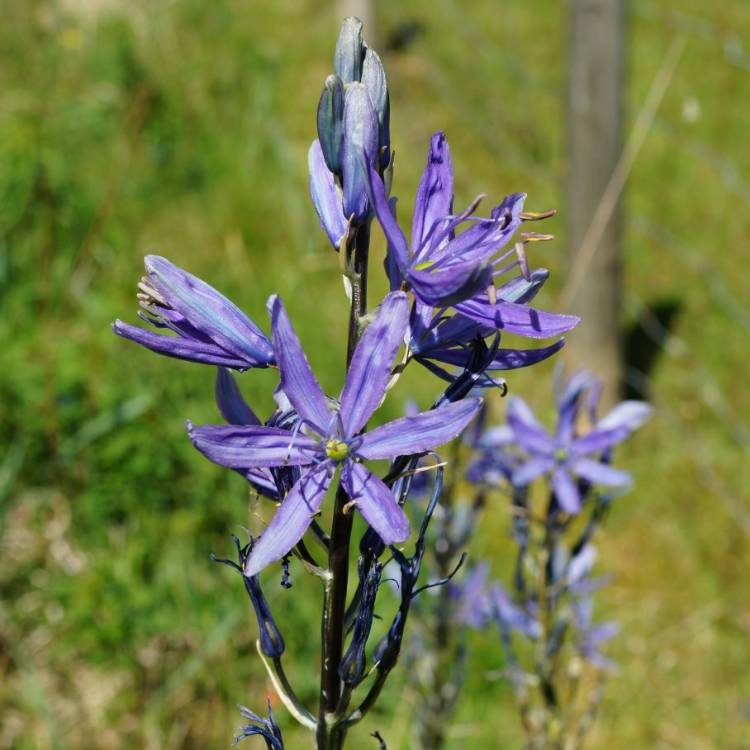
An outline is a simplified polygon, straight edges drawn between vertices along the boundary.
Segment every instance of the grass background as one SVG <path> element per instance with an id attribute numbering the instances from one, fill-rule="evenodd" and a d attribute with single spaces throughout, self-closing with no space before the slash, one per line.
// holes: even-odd
<path id="1" fill-rule="evenodd" d="M 234 703 L 260 708 L 269 689 L 254 650 L 255 628 L 238 579 L 208 563 L 208 552 L 229 550 L 228 534 L 254 522 L 242 481 L 200 459 L 184 436 L 184 419 L 215 421 L 211 370 L 155 357 L 111 335 L 113 318 L 135 319 L 134 291 L 146 252 L 161 252 L 223 291 L 260 321 L 268 294 L 279 291 L 298 324 L 314 367 L 330 392 L 339 388 L 346 310 L 338 268 L 306 197 L 306 160 L 319 88 L 330 67 L 338 21 L 333 5 L 318 1 L 144 0 L 0 0 L 0 515 L 0 748 L 224 748 L 238 724 Z M 749 56 L 750 13 L 744 0 L 730 0 L 710 10 L 696 0 L 644 0 L 630 4 L 628 110 L 633 120 L 674 34 L 684 34 L 688 44 L 631 176 L 626 197 L 626 316 L 633 386 L 646 386 L 657 416 L 621 454 L 619 463 L 635 472 L 637 490 L 619 503 L 600 539 L 601 566 L 617 577 L 604 596 L 607 611 L 624 625 L 612 652 L 623 668 L 609 686 L 591 748 L 750 748 L 748 485 L 750 284 L 743 260 L 750 237 Z M 398 154 L 395 191 L 407 213 L 433 129 L 446 129 L 454 155 L 458 202 L 525 189 L 532 207 L 564 206 L 565 5 L 547 0 L 519 3 L 379 0 L 379 31 L 392 94 L 393 138 Z M 506 685 L 485 680 L 485 666 L 502 664 L 498 645 L 478 635 L 470 681 L 452 736 L 452 747 L 518 747 L 519 734 Z M 289 669 L 307 701 L 316 691 L 307 666 L 317 661 L 315 591 L 300 577 L 291 595 L 271 586 L 268 591 L 294 658 Z M 368 746 L 367 732 L 379 726 L 392 750 L 409 747 L 414 696 L 398 674 L 379 715 L 352 734 L 352 743 Z M 509 384 L 542 411 L 549 406 L 550 366 L 513 374 Z M 553 310 L 565 274 L 563 220 L 553 226 L 560 241 L 539 251 L 556 278 L 542 297 Z M 273 374 L 252 372 L 241 379 L 246 395 L 261 414 L 270 411 Z M 508 517 L 499 507 L 477 543 L 477 553 L 494 551 L 505 537 Z M 436 386 L 426 378 L 409 377 L 397 393 L 427 405 Z M 278 710 L 289 748 L 306 747 L 306 737 Z M 395 396 L 385 407 L 384 419 L 402 410 Z"/>

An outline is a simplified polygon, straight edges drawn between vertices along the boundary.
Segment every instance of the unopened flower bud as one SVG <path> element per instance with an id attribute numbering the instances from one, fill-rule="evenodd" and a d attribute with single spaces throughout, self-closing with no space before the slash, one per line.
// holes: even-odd
<path id="1" fill-rule="evenodd" d="M 331 75 L 326 79 L 319 103 L 317 113 L 317 124 L 318 136 L 327 167 L 331 172 L 341 175 L 341 152 L 343 137 L 344 87 L 340 78 L 335 75 Z"/>
<path id="2" fill-rule="evenodd" d="M 361 79 L 363 62 L 365 55 L 365 47 L 363 39 L 363 23 L 356 17 L 346 17 L 343 22 L 336 46 L 334 58 L 334 69 L 344 83 L 359 82 Z"/>
<path id="3" fill-rule="evenodd" d="M 268 604 L 262 592 L 257 576 L 248 577 L 243 576 L 246 589 L 257 617 L 261 651 L 268 658 L 279 658 L 285 650 L 285 644 L 282 636 L 272 617 Z"/>
<path id="4" fill-rule="evenodd" d="M 390 163 L 390 130 L 389 123 L 390 117 L 389 98 L 385 71 L 379 56 L 374 50 L 367 48 L 364 60 L 361 81 L 367 89 L 378 120 L 378 133 L 380 165 L 383 169 Z"/>

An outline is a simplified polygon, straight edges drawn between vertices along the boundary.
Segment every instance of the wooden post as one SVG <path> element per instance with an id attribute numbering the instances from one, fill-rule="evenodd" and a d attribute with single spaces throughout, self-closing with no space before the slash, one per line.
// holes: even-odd
<path id="1" fill-rule="evenodd" d="M 621 153 L 624 88 L 625 29 L 624 0 L 570 0 L 567 141 L 568 154 L 566 218 L 569 270 L 565 297 L 566 311 L 579 315 L 583 322 L 568 336 L 566 357 L 569 367 L 586 367 L 603 380 L 605 406 L 618 400 L 623 379 L 623 356 L 620 326 L 621 291 L 620 220 L 619 191 L 612 197 L 612 205 L 604 206 L 602 202 Z"/>
<path id="2" fill-rule="evenodd" d="M 375 13 L 375 0 L 338 0 L 339 23 L 344 17 L 353 16 L 359 18 L 363 24 L 364 37 L 367 42 L 373 49 L 378 50 L 377 43 L 378 43 Z"/>

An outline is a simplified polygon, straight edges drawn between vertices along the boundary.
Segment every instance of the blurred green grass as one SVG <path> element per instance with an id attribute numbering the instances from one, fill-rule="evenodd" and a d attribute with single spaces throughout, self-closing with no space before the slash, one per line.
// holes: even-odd
<path id="1" fill-rule="evenodd" d="M 235 702 L 261 708 L 270 689 L 254 651 L 255 630 L 238 580 L 208 562 L 208 552 L 229 550 L 228 534 L 255 522 L 242 481 L 200 459 L 184 437 L 184 419 L 215 421 L 211 371 L 149 355 L 110 334 L 111 319 L 135 316 L 134 291 L 146 252 L 160 252 L 214 284 L 260 321 L 268 294 L 278 290 L 298 321 L 314 367 L 330 392 L 339 386 L 346 310 L 336 259 L 327 247 L 306 196 L 306 151 L 314 132 L 314 109 L 338 28 L 333 6 L 318 2 L 247 3 L 234 0 L 6 2 L 0 32 L 0 555 L 0 748 L 225 747 L 238 723 Z M 632 4 L 628 107 L 634 116 L 675 32 L 689 35 L 686 51 L 632 175 L 627 196 L 626 276 L 627 324 L 661 336 L 649 310 L 676 309 L 648 384 L 658 415 L 619 457 L 636 474 L 637 490 L 621 502 L 601 539 L 603 567 L 617 575 L 605 606 L 624 626 L 613 650 L 623 669 L 611 682 L 591 747 L 740 748 L 750 744 L 748 525 L 750 395 L 747 385 L 749 284 L 742 261 L 750 234 L 748 173 L 749 71 L 741 45 L 750 28 L 745 1 L 733 0 L 709 12 L 696 0 Z M 413 45 L 384 54 L 391 84 L 400 212 L 407 217 L 430 132 L 443 127 L 451 139 L 460 204 L 480 191 L 494 197 L 523 188 L 533 207 L 563 206 L 565 7 L 550 0 L 506 4 L 382 0 L 378 5 L 383 42 L 409 22 L 421 29 Z M 502 664 L 498 645 L 478 636 L 468 689 L 453 731 L 454 747 L 516 747 L 519 734 L 506 685 L 485 680 L 486 666 Z M 293 658 L 289 669 L 310 702 L 316 688 L 305 667 L 317 661 L 315 587 L 299 577 L 292 595 L 268 586 Z M 371 727 L 381 728 L 391 748 L 409 747 L 414 698 L 399 674 L 381 712 L 351 737 L 366 746 Z M 550 367 L 515 373 L 509 383 L 542 410 L 549 402 Z M 557 279 L 543 297 L 552 309 L 564 272 L 562 221 L 555 222 L 560 241 L 538 252 Z M 244 392 L 261 413 L 271 410 L 272 373 L 252 373 L 242 378 Z M 499 510 L 476 547 L 492 554 L 508 523 Z M 399 391 L 427 403 L 435 385 L 412 375 Z M 305 737 L 279 709 L 288 747 L 305 746 Z M 393 397 L 385 415 L 402 408 Z"/>

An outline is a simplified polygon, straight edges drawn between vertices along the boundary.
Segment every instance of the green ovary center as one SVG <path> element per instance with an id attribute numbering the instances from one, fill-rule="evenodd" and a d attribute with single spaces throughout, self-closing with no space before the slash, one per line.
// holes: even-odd
<path id="1" fill-rule="evenodd" d="M 336 439 L 331 439 L 327 441 L 325 448 L 326 454 L 332 461 L 340 461 L 346 458 L 349 454 L 349 446 L 343 441 Z"/>
<path id="2" fill-rule="evenodd" d="M 558 463 L 563 463 L 567 460 L 568 456 L 568 451 L 564 448 L 559 448 L 555 450 L 554 457 Z"/>

